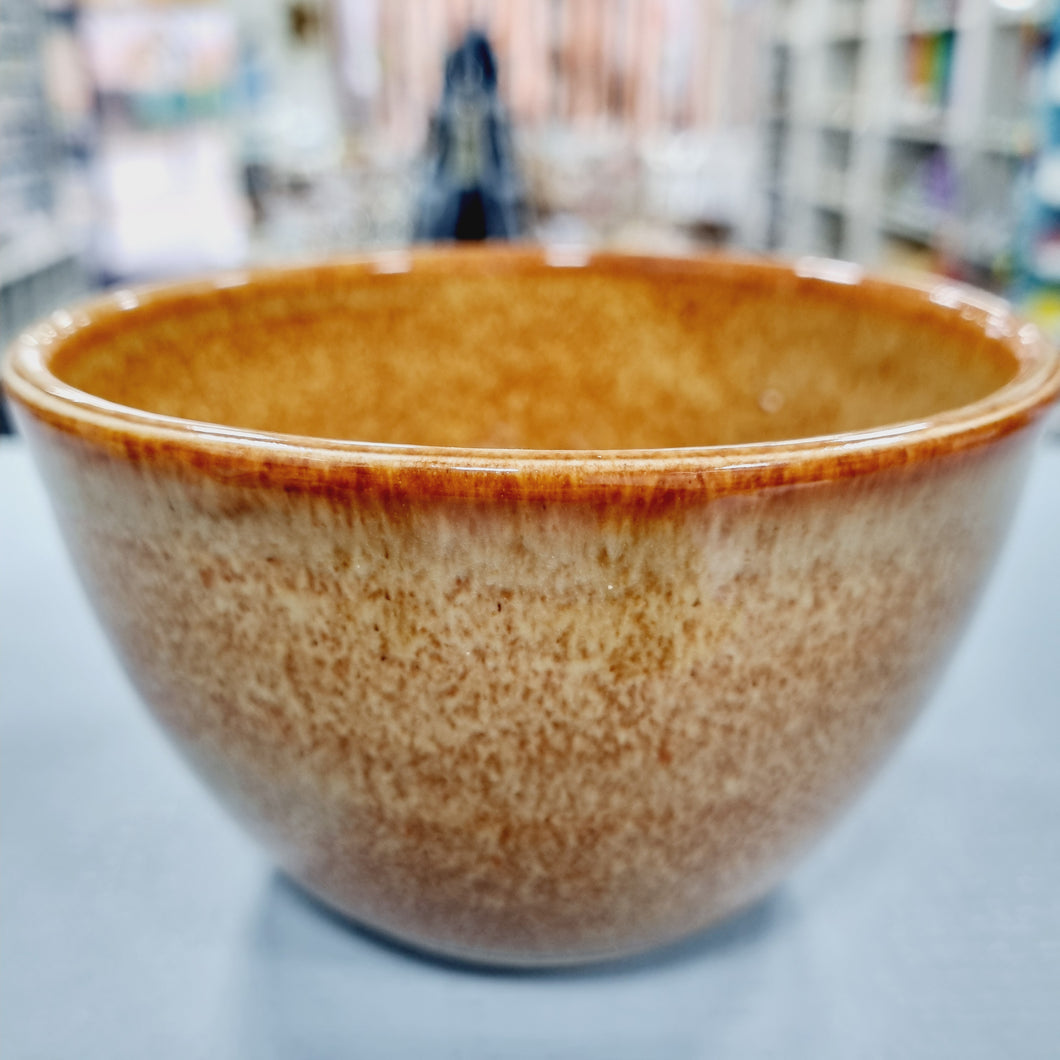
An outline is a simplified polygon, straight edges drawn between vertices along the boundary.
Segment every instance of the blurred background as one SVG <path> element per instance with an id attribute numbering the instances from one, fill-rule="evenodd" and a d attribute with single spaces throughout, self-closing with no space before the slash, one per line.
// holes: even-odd
<path id="1" fill-rule="evenodd" d="M 4 0 L 0 5 L 0 340 L 60 303 L 106 284 L 154 280 L 212 269 L 454 238 L 523 238 L 665 252 L 721 247 L 785 255 L 813 254 L 854 260 L 886 272 L 940 272 L 1006 294 L 1054 332 L 1060 332 L 1060 67 L 1053 7 L 1038 0 L 191 0 Z"/>

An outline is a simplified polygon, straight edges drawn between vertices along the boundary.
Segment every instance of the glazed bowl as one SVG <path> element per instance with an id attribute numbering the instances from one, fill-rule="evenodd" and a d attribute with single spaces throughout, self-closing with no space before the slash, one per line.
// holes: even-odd
<path id="1" fill-rule="evenodd" d="M 109 296 L 51 317 L 15 342 L 3 378 L 88 594 L 136 687 L 180 752 L 295 880 L 355 920 L 426 950 L 507 965 L 582 961 L 642 950 L 698 930 L 765 895 L 865 784 L 913 718 L 953 646 L 1002 539 L 1043 414 L 1060 387 L 1054 352 L 1000 302 L 944 282 L 919 288 L 881 282 L 839 263 L 644 258 L 491 248 L 429 251 L 221 277 Z"/>

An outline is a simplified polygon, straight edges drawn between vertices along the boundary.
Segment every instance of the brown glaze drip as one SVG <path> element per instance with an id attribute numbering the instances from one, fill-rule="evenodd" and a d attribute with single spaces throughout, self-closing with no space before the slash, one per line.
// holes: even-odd
<path id="1" fill-rule="evenodd" d="M 490 269 L 482 257 L 468 256 L 453 264 L 386 275 L 351 266 L 153 302 L 72 337 L 56 355 L 51 368 L 62 381 L 106 400 L 145 411 L 247 429 L 323 438 L 415 445 L 566 450 L 652 449 L 750 443 L 855 431 L 921 418 L 977 401 L 1010 380 L 1018 367 L 974 328 L 925 303 L 904 314 L 871 293 L 776 272 L 738 269 L 709 261 L 632 270 L 604 257 L 580 268 L 551 268 L 540 260 Z"/>

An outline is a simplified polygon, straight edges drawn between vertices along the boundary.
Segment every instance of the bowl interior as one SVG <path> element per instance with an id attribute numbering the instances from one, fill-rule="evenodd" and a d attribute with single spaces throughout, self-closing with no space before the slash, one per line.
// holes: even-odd
<path id="1" fill-rule="evenodd" d="M 98 397 L 145 411 L 242 428 L 318 437 L 402 444 L 545 449 L 647 449 L 749 443 L 863 430 L 930 416 L 981 399 L 1016 376 L 1018 357 L 973 321 L 931 303 L 927 295 L 884 285 L 845 285 L 798 277 L 788 269 L 706 261 L 641 263 L 603 258 L 577 268 L 552 267 L 533 255 L 428 257 L 394 273 L 361 263 L 258 275 L 243 285 L 190 288 L 142 299 L 136 307 L 98 319 L 58 346 L 50 367 L 62 381 Z"/>

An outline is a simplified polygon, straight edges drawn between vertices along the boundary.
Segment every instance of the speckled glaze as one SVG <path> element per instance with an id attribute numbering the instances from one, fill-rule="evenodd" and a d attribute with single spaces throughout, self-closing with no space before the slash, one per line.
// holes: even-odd
<path id="1" fill-rule="evenodd" d="M 118 293 L 40 324 L 13 347 L 3 377 L 89 594 L 143 698 L 203 778 L 305 887 L 361 922 L 429 950 L 500 963 L 570 962 L 635 951 L 690 933 L 762 896 L 867 781 L 914 715 L 953 644 L 1008 524 L 1040 416 L 1060 388 L 1056 356 L 998 302 L 946 284 L 920 290 L 877 283 L 836 264 L 560 257 L 533 250 L 452 250 L 220 278 L 163 290 Z"/>

